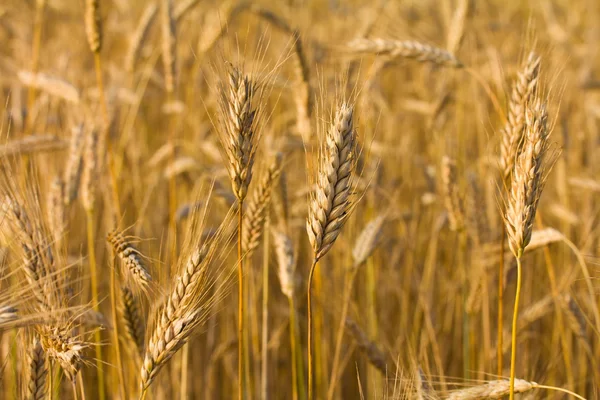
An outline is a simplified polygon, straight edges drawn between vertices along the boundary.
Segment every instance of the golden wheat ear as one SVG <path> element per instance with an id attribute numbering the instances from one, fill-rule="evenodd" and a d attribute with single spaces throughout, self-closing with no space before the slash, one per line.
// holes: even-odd
<path id="1" fill-rule="evenodd" d="M 330 249 L 339 235 L 349 215 L 352 206 L 351 197 L 352 181 L 356 165 L 356 134 L 353 120 L 354 110 L 352 106 L 347 103 L 342 103 L 336 112 L 334 120 L 326 135 L 324 150 L 319 163 L 315 192 L 311 195 L 307 223 L 308 237 L 317 260 L 323 257 Z"/>

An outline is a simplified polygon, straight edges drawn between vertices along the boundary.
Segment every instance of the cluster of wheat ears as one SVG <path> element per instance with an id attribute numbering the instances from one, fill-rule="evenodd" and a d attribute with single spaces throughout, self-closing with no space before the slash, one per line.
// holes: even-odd
<path id="1" fill-rule="evenodd" d="M 593 261 L 599 241 L 595 148 L 600 146 L 595 53 L 600 9 L 593 2 L 549 0 L 538 8 L 515 2 L 455 0 L 422 2 L 301 0 L 276 3 L 235 0 L 158 0 L 138 3 L 121 0 L 13 0 L 0 4 L 0 93 L 4 101 L 0 131 L 0 398 L 53 399 L 294 399 L 403 399 L 600 398 L 600 291 L 594 287 Z M 444 45 L 414 38 L 446 38 Z"/>

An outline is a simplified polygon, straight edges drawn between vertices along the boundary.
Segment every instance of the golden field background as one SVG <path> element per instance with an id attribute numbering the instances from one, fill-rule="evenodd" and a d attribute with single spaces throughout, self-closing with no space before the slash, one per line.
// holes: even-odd
<path id="1" fill-rule="evenodd" d="M 501 178 L 499 160 L 512 87 L 533 51 L 541 60 L 535 97 L 547 102 L 553 168 L 549 172 L 534 224 L 532 240 L 524 253 L 515 369 L 526 399 L 567 399 L 572 395 L 526 382 L 569 390 L 587 399 L 600 399 L 600 290 L 598 286 L 599 151 L 599 87 L 600 2 L 592 1 L 375 1 L 295 0 L 272 2 L 159 0 L 155 1 L 99 0 L 99 14 L 87 14 L 93 0 L 4 0 L 0 5 L 0 93 L 2 104 L 2 264 L 0 336 L 1 398 L 127 399 L 140 397 L 140 370 L 170 293 L 176 293 L 193 250 L 210 243 L 197 289 L 186 299 L 197 313 L 186 346 L 175 349 L 146 391 L 146 399 L 228 399 L 237 397 L 241 385 L 245 399 L 307 399 L 307 283 L 314 252 L 305 229 L 330 126 L 343 101 L 352 106 L 357 143 L 353 156 L 349 217 L 330 250 L 318 262 L 313 283 L 315 399 L 441 399 L 508 398 L 512 315 L 517 279 L 515 258 L 506 244 L 503 214 L 511 185 Z M 224 149 L 229 138 L 223 103 L 231 77 L 238 70 L 256 84 L 251 106 L 256 109 L 254 171 L 245 202 L 246 234 L 256 234 L 244 244 L 244 385 L 240 384 L 238 369 L 238 204 L 228 172 L 236 162 Z M 117 227 L 152 281 L 129 272 L 128 255 L 105 239 Z M 57 360 L 71 350 L 82 360 L 67 359 L 74 373 Z M 499 278 L 503 281 L 502 313 L 499 319 Z M 42 271 L 33 277 L 30 266 L 34 257 Z M 127 310 L 135 305 L 139 317 L 127 320 Z M 456 161 L 454 174 L 448 174 L 448 159 Z"/>

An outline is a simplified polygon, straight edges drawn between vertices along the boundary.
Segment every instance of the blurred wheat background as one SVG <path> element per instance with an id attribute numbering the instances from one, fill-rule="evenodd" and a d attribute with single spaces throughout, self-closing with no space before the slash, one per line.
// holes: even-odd
<path id="1" fill-rule="evenodd" d="M 600 167 L 594 154 L 600 147 L 600 2 L 590 0 L 488 1 L 460 0 L 421 1 L 295 0 L 278 1 L 210 0 L 4 0 L 0 5 L 0 215 L 0 397 L 7 399 L 448 399 L 600 399 L 600 290 L 598 278 Z"/>

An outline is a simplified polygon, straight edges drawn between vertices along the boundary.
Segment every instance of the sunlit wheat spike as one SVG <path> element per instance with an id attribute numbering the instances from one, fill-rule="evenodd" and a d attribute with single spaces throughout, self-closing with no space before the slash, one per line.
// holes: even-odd
<path id="1" fill-rule="evenodd" d="M 86 345 L 76 337 L 70 329 L 65 327 L 51 326 L 42 325 L 38 330 L 40 334 L 41 343 L 45 352 L 49 358 L 60 364 L 69 379 L 74 380 L 82 365 L 83 353 Z"/>
<path id="2" fill-rule="evenodd" d="M 551 167 L 547 153 L 549 148 L 547 120 L 548 116 L 545 105 L 537 100 L 526 109 L 526 130 L 522 151 L 516 163 L 509 195 L 506 214 L 506 226 L 511 250 L 516 258 L 520 256 L 530 241 L 536 211 L 548 171 Z"/>
<path id="3" fill-rule="evenodd" d="M 535 53 L 531 52 L 527 59 L 523 70 L 519 72 L 516 81 L 514 82 L 508 106 L 508 118 L 501 132 L 502 136 L 501 149 L 500 166 L 503 179 L 507 181 L 513 171 L 515 164 L 520 152 L 520 147 L 522 143 L 525 123 L 525 111 L 528 103 L 537 90 L 539 73 L 541 60 Z"/>
<path id="4" fill-rule="evenodd" d="M 208 281 L 207 268 L 210 260 L 208 256 L 210 248 L 207 244 L 192 250 L 184 263 L 180 271 L 174 279 L 172 288 L 163 306 L 157 310 L 154 317 L 155 325 L 150 334 L 144 355 L 144 359 L 141 370 L 141 387 L 144 391 L 152 382 L 160 370 L 187 341 L 193 330 L 205 321 L 208 313 L 208 306 L 212 300 L 205 290 Z"/>
<path id="5" fill-rule="evenodd" d="M 442 157 L 442 168 L 441 173 L 444 202 L 448 215 L 450 227 L 453 231 L 461 231 L 464 227 L 464 210 L 463 199 L 459 192 L 456 161 L 446 156 Z"/>
<path id="6" fill-rule="evenodd" d="M 256 129 L 257 110 L 252 106 L 255 88 L 249 77 L 243 75 L 237 68 L 232 68 L 229 73 L 228 83 L 221 86 L 220 102 L 222 125 L 223 131 L 220 136 L 227 158 L 227 168 L 232 184 L 233 191 L 239 201 L 243 201 L 247 194 L 249 185 L 252 178 L 252 171 L 258 139 Z"/>
<path id="7" fill-rule="evenodd" d="M 353 107 L 344 102 L 336 112 L 334 120 L 326 135 L 323 153 L 320 158 L 317 174 L 315 191 L 311 194 L 307 224 L 308 237 L 317 260 L 324 256 L 334 243 L 349 215 L 352 203 L 350 197 L 356 158 L 355 152 L 356 142 L 356 134 L 353 124 Z"/>
<path id="8" fill-rule="evenodd" d="M 38 339 L 34 339 L 30 347 L 28 356 L 29 358 L 29 375 L 27 389 L 27 400 L 41 400 L 47 397 L 47 378 L 48 368 L 45 354 L 41 343 Z"/>
<path id="9" fill-rule="evenodd" d="M 296 264 L 293 246 L 291 239 L 286 235 L 284 233 L 273 230 L 272 233 L 275 251 L 277 259 L 278 267 L 277 273 L 281 288 L 283 294 L 290 299 L 292 299 L 294 295 L 296 287 L 295 280 L 295 268 Z"/>
<path id="10" fill-rule="evenodd" d="M 161 21 L 162 43 L 162 56 L 165 79 L 165 87 L 168 93 L 173 93 L 175 88 L 176 74 L 176 31 L 175 21 L 173 17 L 172 0 L 161 0 Z"/>
<path id="11" fill-rule="evenodd" d="M 379 243 L 383 227 L 387 217 L 387 214 L 381 214 L 369 222 L 363 229 L 356 240 L 353 249 L 352 254 L 354 262 L 354 268 L 355 268 L 363 264 L 371 255 L 378 245 Z"/>
<path id="12" fill-rule="evenodd" d="M 113 230 L 107 236 L 107 240 L 111 245 L 123 264 L 126 276 L 131 278 L 140 288 L 145 288 L 152 279 L 151 275 L 148 271 L 141 254 L 121 231 Z"/>
<path id="13" fill-rule="evenodd" d="M 68 141 L 53 135 L 36 135 L 30 135 L 26 137 L 13 140 L 6 143 L 0 146 L 0 157 L 7 157 L 17 155 L 54 151 L 58 150 L 62 150 L 68 147 L 69 143 Z"/>
<path id="14" fill-rule="evenodd" d="M 88 210 L 93 210 L 95 206 L 96 192 L 96 188 L 98 184 L 99 174 L 99 132 L 95 129 L 91 129 L 86 136 L 85 148 L 83 155 L 83 170 L 81 182 L 81 198 L 84 209 Z"/>
<path id="15" fill-rule="evenodd" d="M 100 11 L 100 0 L 86 0 L 85 17 L 85 25 L 88 43 L 90 48 L 93 53 L 99 53 L 102 46 L 102 31 Z"/>
<path id="16" fill-rule="evenodd" d="M 374 39 L 356 38 L 347 44 L 348 51 L 355 53 L 368 53 L 415 59 L 421 62 L 429 62 L 440 65 L 458 68 L 464 66 L 454 55 L 447 51 L 439 48 L 415 41 L 407 41 L 391 40 L 378 38 Z"/>
<path id="17" fill-rule="evenodd" d="M 123 286 L 121 290 L 122 306 L 122 314 L 127 334 L 132 342 L 136 345 L 139 353 L 142 354 L 144 350 L 145 336 L 145 326 L 143 314 L 138 300 L 127 286 Z"/>
<path id="18" fill-rule="evenodd" d="M 248 258 L 258 246 L 263 230 L 266 218 L 269 211 L 272 190 L 279 176 L 282 166 L 282 154 L 277 154 L 266 171 L 249 201 L 245 213 L 245 217 L 243 221 L 245 236 L 243 236 L 242 249 Z"/>
<path id="19" fill-rule="evenodd" d="M 83 156 L 85 140 L 85 130 L 82 124 L 73 128 L 72 133 L 69 154 L 65 170 L 65 179 L 66 185 L 65 196 L 65 204 L 69 205 L 77 198 L 79 191 L 81 174 L 83 163 Z"/>
<path id="20" fill-rule="evenodd" d="M 496 380 L 485 384 L 471 387 L 454 391 L 444 398 L 450 400 L 470 400 L 493 399 L 501 399 L 509 394 L 509 380 Z M 524 393 L 534 389 L 535 384 L 519 379 L 515 379 L 515 393 Z"/>
<path id="21" fill-rule="evenodd" d="M 158 11 L 158 7 L 155 3 L 151 3 L 145 8 L 141 17 L 140 18 L 136 28 L 130 37 L 128 50 L 125 56 L 125 67 L 128 72 L 133 72 L 141 49 L 143 46 L 148 36 L 152 23 L 156 16 Z"/>

